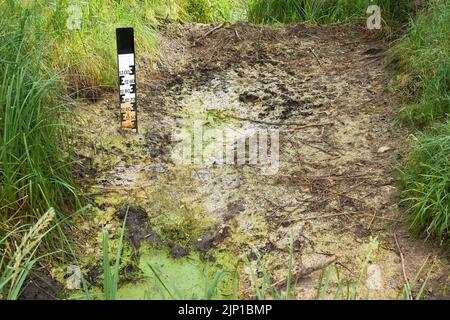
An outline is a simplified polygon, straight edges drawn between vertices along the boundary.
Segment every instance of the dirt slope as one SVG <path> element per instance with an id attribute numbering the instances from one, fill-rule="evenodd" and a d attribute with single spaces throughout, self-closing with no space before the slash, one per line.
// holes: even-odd
<path id="1" fill-rule="evenodd" d="M 388 90 L 389 76 L 383 66 L 385 44 L 358 27 L 336 25 L 319 27 L 299 25 L 281 29 L 246 24 L 226 25 L 211 32 L 215 26 L 170 24 L 162 28 L 161 45 L 161 62 L 156 64 L 140 61 L 138 68 L 138 95 L 140 130 L 138 135 L 119 133 L 116 96 L 94 105 L 82 105 L 78 108 L 88 131 L 79 147 L 85 165 L 79 173 L 87 191 L 95 196 L 97 225 L 110 224 L 112 230 L 121 224 L 114 211 L 124 204 L 139 206 L 147 211 L 149 224 L 167 243 L 174 257 L 184 256 L 192 248 L 227 269 L 240 258 L 251 261 L 240 266 L 242 297 L 254 296 L 249 274 L 251 265 L 260 277 L 266 269 L 281 290 L 287 275 L 290 238 L 294 243 L 294 274 L 300 278 L 295 290 L 296 298 L 314 298 L 322 268 L 335 261 L 343 277 L 357 282 L 362 297 L 370 286 L 370 298 L 394 298 L 404 283 L 402 264 L 393 235 L 394 225 L 405 259 L 405 273 L 412 280 L 428 257 L 421 279 L 430 271 L 429 291 L 436 294 L 448 280 L 448 262 L 443 252 L 419 240 L 410 240 L 398 206 L 398 195 L 393 167 L 402 158 L 402 146 L 407 138 L 394 123 L 396 109 L 395 98 Z M 195 121 L 203 123 L 207 129 L 234 131 L 238 136 L 249 136 L 270 130 L 279 132 L 279 169 L 268 176 L 261 166 L 252 164 L 221 164 L 216 161 L 186 165 L 175 164 L 173 153 L 180 141 L 175 138 L 179 132 L 192 132 Z M 85 226 L 85 234 L 91 234 L 90 226 Z"/>

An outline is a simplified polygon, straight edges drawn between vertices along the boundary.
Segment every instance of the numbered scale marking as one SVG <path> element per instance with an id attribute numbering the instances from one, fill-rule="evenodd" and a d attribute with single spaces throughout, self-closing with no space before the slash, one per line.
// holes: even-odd
<path id="1" fill-rule="evenodd" d="M 116 31 L 118 55 L 119 84 L 120 94 L 121 127 L 126 130 L 130 130 L 137 132 L 138 125 L 137 118 L 136 83 L 135 64 L 134 36 L 132 28 L 118 28 Z"/>

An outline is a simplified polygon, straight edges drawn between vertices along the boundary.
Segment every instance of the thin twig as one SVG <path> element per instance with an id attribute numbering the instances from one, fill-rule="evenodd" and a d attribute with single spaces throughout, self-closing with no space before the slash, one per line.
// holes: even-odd
<path id="1" fill-rule="evenodd" d="M 375 210 L 371 220 L 367 229 L 370 230 L 377 216 L 378 212 L 379 211 Z"/>
<path id="2" fill-rule="evenodd" d="M 334 217 L 343 216 L 348 214 L 346 213 L 337 213 L 339 214 L 334 214 L 317 216 L 304 218 L 296 219 L 285 221 L 283 222 L 286 223 L 294 223 L 303 221 L 307 221 L 321 219 L 329 218 Z"/>
<path id="3" fill-rule="evenodd" d="M 294 223 L 313 220 L 330 218 L 342 216 L 346 216 L 350 217 L 348 213 L 339 213 L 335 214 L 325 215 L 311 217 L 305 218 L 295 219 L 283 221 L 283 223 Z M 401 221 L 396 219 L 383 217 L 377 216 L 375 216 L 375 219 L 388 220 L 388 221 L 401 222 Z M 354 213 L 355 215 L 359 216 L 374 217 L 371 215 L 358 213 Z M 295 209 L 292 213 L 296 211 Z"/>
<path id="4" fill-rule="evenodd" d="M 410 284 L 406 273 L 405 260 L 403 252 L 399 244 L 396 233 L 395 232 L 393 233 L 394 239 L 401 259 L 402 271 L 407 291 L 408 289 L 409 299 L 412 300 L 413 300 L 412 295 Z"/>
<path id="5" fill-rule="evenodd" d="M 241 38 L 237 30 L 235 29 L 234 28 L 234 32 L 238 40 L 241 40 Z"/>
<path id="6" fill-rule="evenodd" d="M 334 125 L 334 122 L 322 123 L 309 124 L 305 124 L 289 122 L 271 122 L 260 120 L 247 118 L 228 115 L 227 117 L 235 120 L 251 122 L 255 123 L 268 125 L 273 126 L 295 126 L 298 128 L 296 129 L 301 129 L 313 127 L 317 127 L 330 126 Z"/>
<path id="7" fill-rule="evenodd" d="M 316 271 L 317 271 L 321 270 L 330 265 L 336 262 L 337 258 L 338 257 L 334 256 L 327 259 L 317 263 L 305 268 L 302 268 L 301 270 L 294 274 L 292 278 L 295 279 L 294 283 L 300 279 L 305 277 Z M 287 285 L 287 279 L 283 279 L 270 286 L 273 288 L 277 288 L 279 289 Z"/>
<path id="8" fill-rule="evenodd" d="M 315 176 L 309 176 L 289 175 L 280 175 L 281 177 L 285 177 L 301 179 L 310 180 L 328 180 L 326 179 L 335 180 L 350 180 L 365 179 L 365 180 L 369 179 L 373 179 L 373 177 L 369 177 L 365 175 L 344 176 L 335 175 Z"/>
<path id="9" fill-rule="evenodd" d="M 339 155 L 337 154 L 335 154 L 324 149 L 316 145 L 302 139 L 297 139 L 297 141 L 311 148 L 315 149 L 331 156 L 336 157 Z"/>
<path id="10" fill-rule="evenodd" d="M 345 193 L 334 191 L 332 189 L 325 187 L 322 188 L 326 190 L 329 192 L 338 196 L 340 196 L 346 198 L 350 200 L 359 202 L 365 204 L 365 201 L 362 200 L 357 198 L 346 195 Z"/>
<path id="11" fill-rule="evenodd" d="M 393 218 L 383 217 L 375 215 L 375 216 L 368 214 L 360 214 L 360 215 L 373 218 L 376 219 L 391 221 L 396 222 L 402 222 L 401 220 L 395 219 Z"/>
<path id="12" fill-rule="evenodd" d="M 198 40 L 196 41 L 201 40 L 207 37 L 216 31 L 224 27 L 226 23 L 227 22 L 223 22 L 221 23 L 217 26 L 213 28 L 204 34 L 204 35 L 197 39 Z"/>
<path id="13" fill-rule="evenodd" d="M 323 64 L 322 63 L 320 59 L 312 48 L 309 48 L 309 50 L 314 56 L 321 67 L 322 67 Z"/>

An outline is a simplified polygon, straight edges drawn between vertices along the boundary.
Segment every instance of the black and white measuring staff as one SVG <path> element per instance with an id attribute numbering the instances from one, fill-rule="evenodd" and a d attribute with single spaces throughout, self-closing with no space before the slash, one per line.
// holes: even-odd
<path id="1" fill-rule="evenodd" d="M 118 57 L 118 71 L 119 79 L 120 101 L 121 125 L 122 129 L 137 132 L 138 127 L 137 116 L 136 86 L 135 63 L 134 32 L 132 28 L 117 28 L 116 33 Z"/>

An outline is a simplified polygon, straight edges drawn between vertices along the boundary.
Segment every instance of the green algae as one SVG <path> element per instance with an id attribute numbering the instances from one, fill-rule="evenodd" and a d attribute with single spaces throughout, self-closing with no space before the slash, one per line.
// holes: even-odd
<path id="1" fill-rule="evenodd" d="M 134 283 L 129 283 L 119 288 L 116 299 L 123 300 L 132 299 L 141 300 L 178 299 L 206 299 L 208 290 L 213 287 L 213 280 L 216 275 L 221 275 L 217 290 L 212 294 L 211 299 L 225 299 L 230 298 L 231 292 L 229 274 L 221 271 L 207 262 L 202 261 L 198 253 L 192 253 L 186 257 L 178 259 L 171 258 L 169 254 L 166 250 L 159 250 L 143 246 L 140 251 L 140 257 L 138 266 L 142 274 L 142 278 Z"/>
<path id="2" fill-rule="evenodd" d="M 143 244 L 139 251 L 139 257 L 132 275 L 132 281 L 129 274 L 125 280 L 122 271 L 132 263 L 133 259 L 129 257 L 129 249 L 121 261 L 121 279 L 116 296 L 116 300 L 178 300 L 187 299 L 202 300 L 206 299 L 221 300 L 236 298 L 233 288 L 233 281 L 235 277 L 235 267 L 230 263 L 226 263 L 230 270 L 219 268 L 220 264 L 210 262 L 201 258 L 199 252 L 193 252 L 188 256 L 181 258 L 172 258 L 167 249 L 159 249 Z M 98 282 L 98 285 L 72 292 L 68 297 L 69 300 L 75 299 L 100 300 L 104 298 L 101 286 Z M 233 257 L 222 254 L 220 261 L 233 261 Z M 61 276 L 65 272 L 61 269 Z M 129 245 L 125 246 L 130 249 Z"/>

